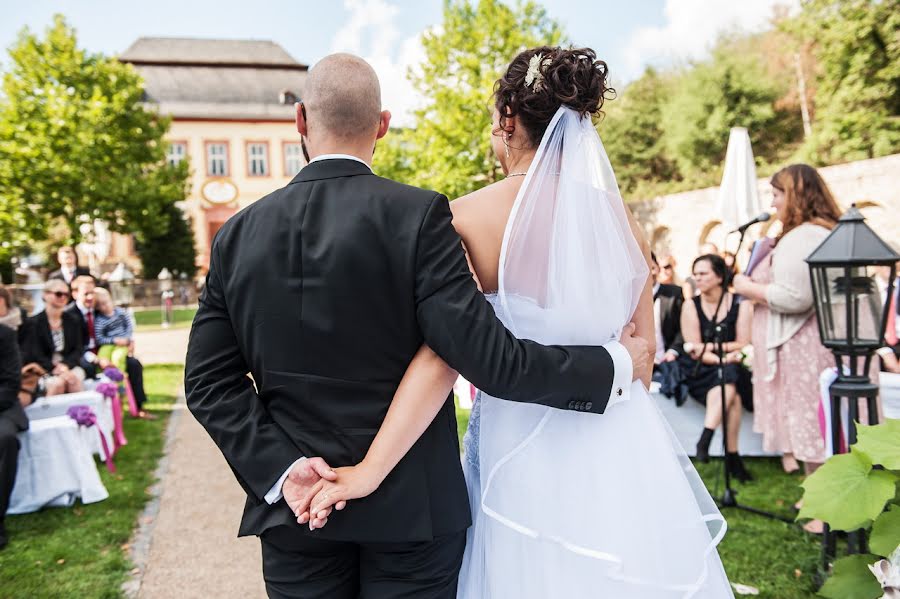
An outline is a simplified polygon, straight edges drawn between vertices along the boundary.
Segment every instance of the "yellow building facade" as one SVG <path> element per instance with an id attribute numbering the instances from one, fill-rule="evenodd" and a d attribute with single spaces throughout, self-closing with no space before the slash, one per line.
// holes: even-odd
<path id="1" fill-rule="evenodd" d="M 140 38 L 118 58 L 132 65 L 144 78 L 146 104 L 173 118 L 168 136 L 167 160 L 171 162 L 189 161 L 191 190 L 182 208 L 192 221 L 197 247 L 197 263 L 203 273 L 208 268 L 211 243 L 217 230 L 240 209 L 288 183 L 305 163 L 294 121 L 295 104 L 300 98 L 308 66 L 298 62 L 274 42 L 247 40 L 207 40 L 187 38 Z M 113 242 L 112 255 L 133 256 L 130 240 L 119 238 Z"/>
<path id="2" fill-rule="evenodd" d="M 197 245 L 198 263 L 204 270 L 209 264 L 209 250 L 215 233 L 237 211 L 288 183 L 304 164 L 297 133 L 293 122 L 191 121 L 193 120 L 173 120 L 169 136 L 171 160 L 189 160 L 191 190 L 183 208 L 192 221 Z"/>

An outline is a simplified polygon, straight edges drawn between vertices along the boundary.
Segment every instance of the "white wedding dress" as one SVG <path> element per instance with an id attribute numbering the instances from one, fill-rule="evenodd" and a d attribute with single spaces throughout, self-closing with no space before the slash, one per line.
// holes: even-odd
<path id="1" fill-rule="evenodd" d="M 478 392 L 466 435 L 464 464 L 473 516 L 458 587 L 460 599 L 622 599 L 729 598 L 734 597 L 716 550 L 727 526 L 693 467 L 642 384 L 635 381 L 629 393 L 598 415 L 506 401 Z M 501 249 L 498 292 L 487 296 L 501 321 L 517 336 L 549 344 L 603 344 L 617 337 L 633 314 L 649 271 L 632 234 L 608 159 L 592 122 L 563 106 L 550 123 L 512 209 Z"/>

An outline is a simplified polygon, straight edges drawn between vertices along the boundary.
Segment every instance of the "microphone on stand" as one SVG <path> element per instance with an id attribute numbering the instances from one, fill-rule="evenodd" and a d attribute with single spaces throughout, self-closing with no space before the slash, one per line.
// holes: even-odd
<path id="1" fill-rule="evenodd" d="M 767 212 L 764 212 L 759 215 L 753 219 L 733 230 L 728 234 L 735 233 L 739 233 L 743 234 L 749 227 L 757 223 L 764 222 L 768 221 L 771 217 L 771 214 Z"/>

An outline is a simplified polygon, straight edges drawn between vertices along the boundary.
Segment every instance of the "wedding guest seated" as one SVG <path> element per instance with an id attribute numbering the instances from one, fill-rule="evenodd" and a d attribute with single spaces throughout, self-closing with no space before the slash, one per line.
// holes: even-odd
<path id="1" fill-rule="evenodd" d="M 60 268 L 49 273 L 48 279 L 59 279 L 64 281 L 67 285 L 71 285 L 72 281 L 79 276 L 91 276 L 90 271 L 86 268 L 78 266 L 77 255 L 73 247 L 69 246 L 63 246 L 58 249 L 57 254 L 57 258 Z"/>
<path id="2" fill-rule="evenodd" d="M 43 371 L 38 388 L 32 392 L 44 391 L 47 396 L 82 391 L 85 372 L 79 365 L 83 346 L 83 339 L 80 324 L 74 316 L 65 310 L 70 298 L 69 289 L 65 282 L 59 279 L 51 279 L 45 283 L 43 293 L 45 310 L 28 319 L 22 352 L 22 361 L 26 368 L 38 368 Z"/>
<path id="3" fill-rule="evenodd" d="M 660 284 L 675 285 L 680 285 L 680 281 L 676 272 L 677 263 L 675 257 L 671 255 L 665 255 L 659 261 L 659 274 L 657 280 Z"/>
<path id="4" fill-rule="evenodd" d="M 69 306 L 68 311 L 76 317 L 80 323 L 84 341 L 82 350 L 81 363 L 88 377 L 95 378 L 106 367 L 113 364 L 110 360 L 99 355 L 100 344 L 98 343 L 96 322 L 97 314 L 95 302 L 97 289 L 95 279 L 89 276 L 79 276 L 72 283 L 72 291 L 75 302 Z M 143 365 L 135 357 L 128 355 L 125 360 L 125 369 L 138 409 L 139 418 L 154 419 L 155 417 L 143 409 L 146 399 L 143 383 Z"/>
<path id="5" fill-rule="evenodd" d="M 115 306 L 109 292 L 105 289 L 98 287 L 94 290 L 96 313 L 95 328 L 96 338 L 99 345 L 98 356 L 110 360 L 115 366 L 124 372 L 126 368 L 126 360 L 133 343 L 133 328 L 130 315 L 123 309 Z"/>
<path id="6" fill-rule="evenodd" d="M 15 305 L 11 293 L 4 285 L 0 284 L 0 324 L 12 329 L 16 332 L 18 343 L 22 343 L 24 339 L 25 328 L 24 325 L 27 319 L 25 310 Z"/>
<path id="7" fill-rule="evenodd" d="M 0 550 L 8 544 L 8 539 L 4 524 L 4 517 L 7 510 L 16 476 L 19 445 L 17 434 L 28 429 L 28 422 L 19 400 L 21 362 L 16 333 L 9 327 L 0 326 Z"/>
<path id="8" fill-rule="evenodd" d="M 697 287 L 696 282 L 693 276 L 688 276 L 682 286 L 685 300 L 690 299 L 698 295 L 699 291 Z M 712 255 L 720 255 L 716 244 L 709 242 L 704 242 L 699 248 L 699 256 Z"/>
<path id="9" fill-rule="evenodd" d="M 654 319 L 656 342 L 656 354 L 654 358 L 654 379 L 661 382 L 668 374 L 670 367 L 679 355 L 682 342 L 680 331 L 680 322 L 683 299 L 681 288 L 676 285 L 660 283 L 659 279 L 660 267 L 655 253 L 651 253 L 651 274 L 654 280 L 653 292 L 654 300 Z"/>
<path id="10" fill-rule="evenodd" d="M 715 346 L 715 324 L 720 324 L 724 366 L 725 399 L 727 424 L 726 465 L 730 473 L 741 481 L 752 480 L 751 474 L 745 468 L 737 452 L 743 407 L 752 408 L 752 389 L 750 373 L 742 364 L 742 349 L 751 341 L 752 303 L 742 301 L 726 289 L 727 266 L 720 256 L 713 254 L 699 256 L 693 263 L 692 272 L 699 294 L 683 305 L 680 329 L 684 338 L 684 353 L 679 359 L 690 395 L 706 406 L 705 427 L 697 444 L 696 457 L 703 462 L 708 461 L 710 444 L 715 430 L 721 424 L 723 417 L 718 364 L 720 359 Z"/>

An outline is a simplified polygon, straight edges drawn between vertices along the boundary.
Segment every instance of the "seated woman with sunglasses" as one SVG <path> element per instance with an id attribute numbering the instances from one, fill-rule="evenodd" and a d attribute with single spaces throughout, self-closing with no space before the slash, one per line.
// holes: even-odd
<path id="1" fill-rule="evenodd" d="M 26 389 L 35 397 L 42 395 L 48 396 L 81 391 L 85 374 L 79 363 L 84 345 L 80 323 L 75 316 L 65 310 L 70 298 L 69 287 L 63 280 L 51 279 L 44 286 L 43 295 L 45 310 L 28 319 L 24 336 L 22 351 L 23 369 L 37 370 L 41 376 L 35 389 Z"/>

